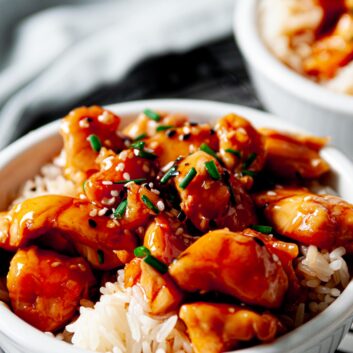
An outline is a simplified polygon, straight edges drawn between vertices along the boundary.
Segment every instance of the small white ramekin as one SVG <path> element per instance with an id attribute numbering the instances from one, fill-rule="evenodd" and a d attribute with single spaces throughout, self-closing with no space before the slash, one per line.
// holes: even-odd
<path id="1" fill-rule="evenodd" d="M 353 282 L 351 282 L 338 299 L 322 313 L 309 322 L 280 338 L 273 343 L 242 350 L 241 353 L 316 353 L 333 353 L 344 335 L 348 330 L 353 320 Z M 0 152 L 0 210 L 5 210 L 10 200 L 23 182 L 35 175 L 43 164 L 49 161 L 62 147 L 61 139 L 58 133 L 59 127 L 59 122 L 55 122 L 39 129 L 27 135 Z M 268 114 L 240 106 L 204 101 L 182 100 L 155 100 L 126 103 L 107 107 L 120 115 L 125 124 L 146 108 L 183 113 L 189 116 L 192 121 L 214 123 L 220 116 L 234 112 L 247 118 L 257 126 L 297 132 L 304 132 L 284 121 Z M 0 347 L 7 353 L 82 353 L 87 352 L 55 339 L 37 330 L 20 319 L 15 315 L 4 305 L 0 305 Z M 342 197 L 353 203 L 353 164 L 341 152 L 331 147 L 325 147 L 322 152 L 323 157 L 328 161 L 333 171 L 328 182 Z"/>
<path id="2" fill-rule="evenodd" d="M 234 31 L 239 48 L 246 62 L 249 73 L 260 100 L 268 110 L 284 119 L 304 128 L 316 134 L 332 137 L 334 143 L 353 159 L 353 97 L 333 92 L 303 77 L 290 69 L 274 56 L 267 48 L 259 35 L 258 20 L 258 5 L 261 0 L 238 0 L 236 4 L 234 16 Z"/>

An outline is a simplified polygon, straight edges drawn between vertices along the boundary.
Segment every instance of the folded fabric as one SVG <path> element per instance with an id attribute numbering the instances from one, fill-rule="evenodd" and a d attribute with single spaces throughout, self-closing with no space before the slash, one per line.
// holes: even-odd
<path id="1" fill-rule="evenodd" d="M 184 51 L 202 43 L 219 38 L 231 32 L 233 0 L 175 0 L 171 1 L 159 0 L 144 1 L 140 0 L 62 1 L 47 1 L 44 10 L 42 1 L 0 0 L 0 148 L 2 148 L 17 136 L 16 132 L 20 124 L 30 124 L 32 118 L 45 109 L 58 107 L 75 102 L 77 98 L 90 93 L 96 88 L 120 80 L 137 63 L 147 57 L 163 53 Z M 10 32 L 11 28 L 15 28 L 15 32 Z"/>

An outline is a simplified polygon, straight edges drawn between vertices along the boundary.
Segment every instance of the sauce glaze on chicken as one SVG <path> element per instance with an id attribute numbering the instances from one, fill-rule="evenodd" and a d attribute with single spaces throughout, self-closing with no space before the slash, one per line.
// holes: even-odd
<path id="1" fill-rule="evenodd" d="M 117 269 L 125 268 L 124 282 L 126 287 L 141 286 L 150 315 L 163 315 L 176 311 L 190 339 L 195 352 L 219 352 L 270 341 L 294 328 L 293 314 L 297 305 L 308 300 L 308 293 L 301 284 L 303 279 L 297 270 L 300 247 L 313 245 L 326 252 L 342 246 L 349 255 L 353 250 L 353 206 L 336 196 L 315 194 L 309 186 L 330 171 L 328 163 L 320 157 L 320 150 L 328 140 L 314 137 L 290 135 L 282 132 L 256 128 L 244 118 L 232 113 L 221 117 L 215 125 L 192 123 L 186 116 L 146 110 L 124 129 L 120 129 L 121 117 L 100 107 L 80 107 L 63 118 L 61 133 L 63 137 L 66 163 L 63 173 L 76 187 L 76 196 L 47 195 L 31 198 L 16 204 L 0 214 L 0 249 L 2 254 L 1 273 L 6 275 L 10 307 L 21 318 L 43 331 L 57 332 L 77 316 L 80 304 L 85 300 L 97 301 L 97 289 L 116 274 Z"/>

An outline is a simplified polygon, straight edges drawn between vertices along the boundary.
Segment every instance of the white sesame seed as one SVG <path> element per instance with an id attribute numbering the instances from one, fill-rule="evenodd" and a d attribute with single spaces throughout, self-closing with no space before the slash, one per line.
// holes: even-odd
<path id="1" fill-rule="evenodd" d="M 82 272 L 85 272 L 87 270 L 86 266 L 80 263 L 79 262 L 78 267 Z"/>
<path id="2" fill-rule="evenodd" d="M 128 188 L 129 187 L 134 184 L 135 184 L 134 181 L 129 181 L 131 182 L 126 183 L 124 186 Z"/>
<path id="3" fill-rule="evenodd" d="M 101 184 L 106 185 L 113 185 L 113 182 L 108 180 L 105 180 L 101 182 L 103 183 Z"/>
<path id="4" fill-rule="evenodd" d="M 108 210 L 109 209 L 105 207 L 101 209 L 98 211 L 98 216 L 103 216 Z"/>
<path id="5" fill-rule="evenodd" d="M 190 133 L 190 129 L 188 127 L 184 127 L 183 129 L 183 133 L 185 134 L 189 134 Z"/>
<path id="6" fill-rule="evenodd" d="M 123 151 L 119 154 L 119 158 L 123 161 L 125 161 L 128 155 L 128 152 L 125 150 Z"/>
<path id="7" fill-rule="evenodd" d="M 92 209 L 89 213 L 90 217 L 95 217 L 96 216 L 98 211 L 96 210 L 98 209 Z"/>
<path id="8" fill-rule="evenodd" d="M 154 194 L 159 195 L 160 193 L 160 191 L 156 189 L 151 189 L 151 192 L 156 193 Z"/>
<path id="9" fill-rule="evenodd" d="M 119 196 L 119 192 L 116 190 L 111 190 L 110 194 L 114 197 L 118 197 Z"/>
<path id="10" fill-rule="evenodd" d="M 80 194 L 80 199 L 86 199 L 86 195 L 82 194 Z"/>
<path id="11" fill-rule="evenodd" d="M 164 172 L 167 172 L 174 164 L 174 162 L 172 161 L 168 163 L 163 167 L 160 169 Z"/>
<path id="12" fill-rule="evenodd" d="M 152 187 L 154 186 L 152 182 L 151 182 L 148 184 L 150 188 L 154 188 Z"/>
<path id="13" fill-rule="evenodd" d="M 61 264 L 61 262 L 55 261 L 57 262 L 53 262 L 51 265 L 51 267 L 55 268 L 56 267 L 60 266 Z"/>
<path id="14" fill-rule="evenodd" d="M 272 257 L 275 262 L 278 262 L 279 261 L 279 257 L 275 254 L 273 254 Z"/>
<path id="15" fill-rule="evenodd" d="M 111 124 L 113 121 L 113 115 L 107 111 L 105 111 L 100 115 L 98 117 L 98 121 L 102 122 L 104 124 Z"/>
<path id="16" fill-rule="evenodd" d="M 131 178 L 130 179 L 130 174 L 126 172 L 124 173 L 123 174 L 123 178 L 126 180 L 130 180 Z"/>
<path id="17" fill-rule="evenodd" d="M 110 156 L 106 158 L 102 161 L 102 169 L 105 170 L 109 170 L 112 166 L 113 165 L 112 160 L 114 157 L 112 156 Z"/>
<path id="18" fill-rule="evenodd" d="M 180 226 L 176 231 L 177 232 L 174 234 L 179 235 L 183 234 L 183 230 Z"/>
<path id="19" fill-rule="evenodd" d="M 157 205 L 158 210 L 160 211 L 164 211 L 165 207 L 164 203 L 162 202 L 164 201 L 159 200 L 156 205 Z"/>
<path id="20" fill-rule="evenodd" d="M 82 128 L 87 128 L 89 127 L 89 123 L 85 117 L 83 120 L 82 118 L 79 122 L 79 126 Z"/>
<path id="21" fill-rule="evenodd" d="M 116 200 L 115 197 L 111 197 L 113 198 L 103 198 L 102 200 L 102 204 L 105 205 L 110 206 L 114 204 Z"/>
<path id="22" fill-rule="evenodd" d="M 125 164 L 123 163 L 118 163 L 118 164 L 115 169 L 115 171 L 123 171 L 125 167 Z"/>

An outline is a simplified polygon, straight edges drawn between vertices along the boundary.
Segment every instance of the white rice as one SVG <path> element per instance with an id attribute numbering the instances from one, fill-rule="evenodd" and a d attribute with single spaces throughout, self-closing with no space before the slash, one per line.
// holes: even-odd
<path id="1" fill-rule="evenodd" d="M 316 0 L 261 0 L 259 8 L 259 18 L 260 32 L 265 43 L 277 58 L 296 71 L 302 74 L 302 61 L 310 55 L 311 51 L 311 46 L 314 41 L 314 33 L 320 24 L 323 16 L 323 11 Z M 329 80 L 320 83 L 329 89 L 339 93 L 353 95 L 353 63 L 350 63 L 338 71 L 335 77 Z"/>
<path id="2" fill-rule="evenodd" d="M 65 155 L 63 151 L 58 157 L 54 158 L 53 163 L 49 163 L 45 165 L 41 168 L 39 173 L 31 179 L 25 182 L 21 188 L 18 195 L 20 195 L 13 202 L 13 204 L 19 203 L 26 199 L 43 195 L 48 194 L 56 194 L 70 196 L 76 196 L 77 194 L 74 183 L 64 177 L 63 172 L 63 168 L 65 165 Z"/>
<path id="3" fill-rule="evenodd" d="M 301 251 L 302 255 L 299 259 L 297 269 L 298 273 L 302 275 L 303 279 L 300 284 L 308 290 L 308 295 L 310 300 L 306 303 L 301 303 L 297 309 L 296 325 L 300 325 L 304 320 L 304 312 L 309 313 L 308 318 L 324 310 L 340 295 L 342 291 L 348 284 L 350 280 L 350 276 L 347 265 L 343 257 L 346 252 L 344 247 L 339 247 L 330 252 L 323 250 L 320 252 L 316 246 L 301 246 Z M 297 319 L 301 315 L 302 322 Z"/>
<path id="4" fill-rule="evenodd" d="M 185 333 L 183 324 L 178 320 L 178 316 L 174 313 L 167 316 L 152 316 L 147 313 L 147 305 L 140 287 L 125 288 L 123 283 L 124 271 L 119 269 L 117 283 L 107 283 L 101 290 L 102 296 L 93 308 L 81 307 L 79 319 L 66 327 L 67 332 L 73 333 L 72 343 L 76 346 L 96 352 L 123 353 L 150 353 L 193 352 L 190 343 Z"/>

